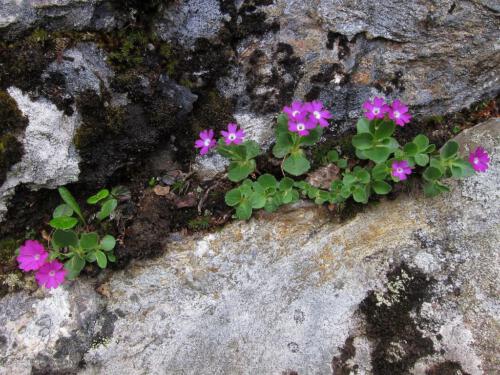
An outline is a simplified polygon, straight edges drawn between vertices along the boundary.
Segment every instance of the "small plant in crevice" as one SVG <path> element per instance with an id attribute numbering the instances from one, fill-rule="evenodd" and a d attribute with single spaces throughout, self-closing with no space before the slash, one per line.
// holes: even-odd
<path id="1" fill-rule="evenodd" d="M 386 195 L 392 191 L 394 184 L 405 180 L 415 172 L 421 173 L 424 181 L 424 191 L 427 196 L 435 196 L 450 189 L 441 181 L 446 178 L 463 178 L 488 169 L 489 154 L 480 147 L 470 153 L 468 161 L 458 155 L 459 145 L 454 141 L 449 141 L 438 151 L 425 135 L 419 134 L 411 141 L 401 146 L 394 136 L 397 127 L 404 127 L 412 120 L 406 105 L 398 100 L 388 103 L 381 97 L 363 103 L 364 115 L 356 124 L 356 133 L 351 140 L 357 160 L 349 161 L 335 150 L 330 150 L 326 155 L 326 160 L 339 168 L 339 178 L 332 180 L 327 191 L 298 178 L 307 173 L 312 168 L 305 149 L 317 145 L 332 115 L 319 101 L 304 103 L 297 101 L 285 107 L 277 120 L 276 141 L 272 150 L 273 156 L 281 160 L 282 179 L 278 180 L 274 175 L 258 173 L 255 158 L 262 153 L 259 146 L 255 141 L 245 140 L 245 132 L 235 124 L 229 124 L 227 131 L 221 132 L 223 137 L 216 142 L 213 129 L 202 131 L 195 145 L 203 156 L 213 149 L 230 161 L 227 173 L 229 180 L 240 184 L 225 194 L 226 205 L 235 208 L 235 218 L 246 220 L 250 218 L 254 210 L 263 209 L 271 213 L 283 205 L 296 202 L 303 196 L 319 204 L 340 204 L 351 198 L 356 202 L 366 204 L 372 195 Z"/>
<path id="2" fill-rule="evenodd" d="M 40 242 L 33 240 L 28 240 L 20 247 L 17 259 L 20 269 L 26 272 L 35 270 L 35 278 L 38 284 L 47 288 L 56 288 L 66 279 L 73 280 L 78 276 L 87 263 L 96 263 L 102 269 L 106 268 L 109 262 L 114 262 L 116 258 L 113 252 L 117 240 L 111 235 L 98 233 L 102 222 L 110 218 L 113 214 L 121 197 L 128 194 L 128 189 L 119 186 L 111 190 L 103 189 L 87 199 L 88 205 L 98 206 L 98 211 L 89 218 L 85 218 L 79 204 L 67 188 L 61 186 L 58 190 L 63 203 L 56 207 L 52 214 L 52 218 L 49 223 L 52 229 L 51 233 L 46 236 L 48 244 L 48 251 Z"/>

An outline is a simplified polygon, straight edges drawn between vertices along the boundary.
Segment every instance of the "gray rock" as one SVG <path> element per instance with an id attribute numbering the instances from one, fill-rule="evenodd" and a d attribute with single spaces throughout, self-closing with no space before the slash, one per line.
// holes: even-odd
<path id="1" fill-rule="evenodd" d="M 102 0 L 38 0 L 34 1 L 18 0 L 0 0 L 0 32 L 4 32 L 6 36 L 12 38 L 26 30 L 31 28 L 40 26 L 51 29 L 59 29 L 80 30 L 91 25 L 93 18 L 96 5 L 102 2 Z"/>
<path id="2" fill-rule="evenodd" d="M 72 142 L 76 130 L 80 123 L 79 114 L 75 113 L 71 116 L 66 116 L 63 112 L 58 110 L 54 104 L 42 97 L 36 101 L 32 101 L 27 94 L 23 94 L 21 90 L 15 87 L 10 87 L 8 92 L 16 102 L 20 110 L 29 120 L 22 142 L 24 146 L 25 153 L 20 162 L 14 165 L 8 173 L 5 182 L 0 188 L 0 220 L 7 210 L 7 201 L 14 193 L 17 185 L 26 184 L 35 190 L 42 187 L 53 188 L 77 181 L 80 172 L 79 167 L 80 159 Z"/>
<path id="3" fill-rule="evenodd" d="M 167 253 L 157 259 L 133 262 L 126 270 L 109 275 L 99 287 L 100 298 L 91 290 L 92 281 L 83 279 L 52 292 L 39 291 L 40 296 L 30 296 L 23 292 L 6 296 L 0 302 L 1 373 L 28 372 L 32 367 L 92 374 L 156 374 L 165 373 L 200 374 L 276 374 L 296 372 L 300 374 L 357 373 L 374 374 L 418 374 L 452 368 L 471 374 L 491 374 L 496 372 L 496 350 L 499 341 L 498 268 L 498 244 L 500 240 L 500 120 L 496 119 L 473 128 L 458 137 L 466 150 L 480 143 L 493 157 L 488 171 L 457 182 L 451 181 L 453 192 L 433 199 L 424 198 L 417 192 L 372 206 L 343 222 L 333 219 L 327 211 L 312 205 L 301 205 L 245 222 L 234 222 L 218 232 L 171 242 Z M 83 358 L 85 365 L 82 370 L 76 363 Z M 49 317 L 55 324 L 43 324 Z M 101 311 L 103 318 L 94 320 Z"/>

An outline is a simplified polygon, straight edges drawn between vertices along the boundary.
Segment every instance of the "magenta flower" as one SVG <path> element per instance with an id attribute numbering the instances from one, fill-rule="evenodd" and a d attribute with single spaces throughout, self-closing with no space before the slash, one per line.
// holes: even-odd
<path id="1" fill-rule="evenodd" d="M 35 274 L 35 278 L 39 286 L 43 286 L 47 288 L 56 288 L 63 283 L 67 272 L 64 268 L 62 263 L 57 260 L 52 261 L 44 264 Z"/>
<path id="2" fill-rule="evenodd" d="M 228 130 L 226 131 L 221 131 L 221 133 L 224 138 L 226 144 L 229 145 L 233 143 L 238 144 L 242 143 L 243 140 L 245 136 L 245 132 L 241 129 L 238 129 L 238 125 L 233 123 L 229 123 L 228 126 Z"/>
<path id="3" fill-rule="evenodd" d="M 375 97 L 373 101 L 366 101 L 362 106 L 365 111 L 365 115 L 369 120 L 378 119 L 383 119 L 385 115 L 389 110 L 389 106 L 385 103 L 384 99 L 379 97 Z"/>
<path id="4" fill-rule="evenodd" d="M 404 161 L 394 161 L 392 164 L 392 176 L 402 181 L 407 179 L 407 175 L 410 175 L 412 172 L 412 168 L 411 168 L 406 160 L 402 160 Z"/>
<path id="5" fill-rule="evenodd" d="M 38 270 L 45 262 L 48 256 L 48 254 L 45 249 L 43 245 L 37 241 L 31 240 L 27 240 L 20 248 L 19 252 L 19 256 L 16 258 L 19 264 L 19 268 L 24 271 Z"/>
<path id="6" fill-rule="evenodd" d="M 288 127 L 289 131 L 295 132 L 299 134 L 301 136 L 305 136 L 309 135 L 309 129 L 313 129 L 317 126 L 304 114 L 298 118 L 294 120 L 289 120 Z"/>
<path id="7" fill-rule="evenodd" d="M 216 142 L 214 139 L 214 131 L 211 129 L 207 130 L 204 130 L 199 133 L 200 139 L 196 140 L 195 144 L 195 148 L 200 148 L 200 154 L 203 155 L 207 154 L 210 149 L 216 146 Z"/>
<path id="8" fill-rule="evenodd" d="M 474 151 L 470 153 L 469 157 L 469 161 L 472 165 L 475 171 L 479 172 L 483 172 L 487 170 L 489 166 L 488 164 L 490 160 L 488 153 L 481 147 L 477 147 Z"/>
<path id="9" fill-rule="evenodd" d="M 392 104 L 389 108 L 388 110 L 389 118 L 393 120 L 396 124 L 403 127 L 405 124 L 409 123 L 412 117 L 411 116 L 408 112 L 408 108 L 405 104 L 398 100 L 394 100 Z"/>
<path id="10" fill-rule="evenodd" d="M 331 113 L 327 110 L 323 108 L 322 102 L 318 101 L 313 101 L 313 102 L 305 104 L 304 108 L 309 112 L 311 121 L 316 125 L 318 124 L 322 127 L 325 128 L 329 126 L 329 124 L 327 120 L 332 118 Z"/>
<path id="11" fill-rule="evenodd" d="M 294 101 L 290 107 L 286 106 L 283 108 L 283 112 L 288 116 L 289 121 L 295 121 L 299 119 L 306 111 L 306 109 L 303 103 L 299 101 Z"/>

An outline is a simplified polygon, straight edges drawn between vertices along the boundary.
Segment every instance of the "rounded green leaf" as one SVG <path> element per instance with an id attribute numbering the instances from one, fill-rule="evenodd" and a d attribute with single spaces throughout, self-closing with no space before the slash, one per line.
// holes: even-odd
<path id="1" fill-rule="evenodd" d="M 327 153 L 327 158 L 328 162 L 333 163 L 339 161 L 339 154 L 336 150 L 332 150 Z"/>
<path id="2" fill-rule="evenodd" d="M 317 127 L 309 131 L 309 135 L 301 137 L 300 138 L 300 144 L 302 145 L 311 146 L 317 143 L 320 139 L 323 133 L 323 129 L 319 126 L 317 126 Z"/>
<path id="3" fill-rule="evenodd" d="M 377 128 L 375 132 L 375 138 L 378 139 L 382 139 L 390 137 L 394 132 L 395 130 L 395 126 L 394 122 L 390 121 L 383 121 Z"/>
<path id="4" fill-rule="evenodd" d="M 114 249 L 116 245 L 116 240 L 113 236 L 109 235 L 105 235 L 102 239 L 100 243 L 100 248 L 105 251 L 110 251 Z"/>
<path id="5" fill-rule="evenodd" d="M 382 180 L 386 178 L 390 171 L 391 170 L 387 167 L 386 163 L 381 163 L 376 165 L 375 165 L 372 170 L 372 176 L 374 180 Z"/>
<path id="6" fill-rule="evenodd" d="M 416 136 L 413 141 L 414 144 L 417 145 L 419 151 L 424 151 L 427 147 L 429 144 L 429 140 L 425 135 L 421 134 L 420 134 Z"/>
<path id="7" fill-rule="evenodd" d="M 369 133 L 362 133 L 355 135 L 352 139 L 352 145 L 356 148 L 360 150 L 366 150 L 371 148 L 373 144 L 374 139 L 372 135 Z"/>
<path id="8" fill-rule="evenodd" d="M 453 141 L 448 141 L 443 147 L 440 153 L 443 159 L 450 159 L 454 157 L 457 154 L 459 146 L 457 142 Z"/>
<path id="9" fill-rule="evenodd" d="M 417 165 L 421 166 L 422 167 L 426 166 L 429 162 L 429 156 L 426 154 L 416 154 L 414 158 Z"/>
<path id="10" fill-rule="evenodd" d="M 77 222 L 78 224 L 78 219 L 71 217 L 59 217 L 53 219 L 49 222 L 50 226 L 56 229 L 66 230 L 71 229 L 76 226 Z"/>
<path id="11" fill-rule="evenodd" d="M 95 254 L 98 266 L 102 269 L 106 268 L 107 264 L 107 258 L 105 254 L 101 251 L 96 249 Z"/>
<path id="12" fill-rule="evenodd" d="M 242 196 L 241 192 L 239 188 L 236 188 L 229 191 L 225 194 L 225 202 L 227 205 L 232 207 L 237 205 L 241 202 L 242 198 Z"/>
<path id="13" fill-rule="evenodd" d="M 266 196 L 260 193 L 256 192 L 255 192 L 251 194 L 250 199 L 250 204 L 253 210 L 254 209 L 259 209 L 264 207 L 266 203 Z"/>
<path id="14" fill-rule="evenodd" d="M 279 116 L 278 114 L 277 123 L 277 132 L 282 133 L 287 133 L 288 131 L 288 118 L 286 114 L 282 113 Z"/>
<path id="15" fill-rule="evenodd" d="M 252 209 L 251 205 L 249 201 L 242 201 L 236 208 L 236 217 L 241 220 L 247 220 L 251 217 L 252 213 Z"/>
<path id="16" fill-rule="evenodd" d="M 72 257 L 67 261 L 65 262 L 64 266 L 68 271 L 68 279 L 71 280 L 75 279 L 80 273 L 85 266 L 86 262 L 85 259 L 81 258 L 78 254 L 74 253 Z"/>
<path id="17" fill-rule="evenodd" d="M 367 158 L 373 161 L 378 164 L 386 161 L 392 152 L 390 148 L 384 147 L 376 147 L 366 150 L 364 150 L 364 154 L 365 154 Z"/>
<path id="18" fill-rule="evenodd" d="M 252 173 L 254 172 L 256 164 L 254 159 L 242 162 L 234 162 L 230 164 L 228 172 L 228 178 L 234 182 L 238 182 L 248 177 Z"/>
<path id="19" fill-rule="evenodd" d="M 276 142 L 273 148 L 273 155 L 278 158 L 282 158 L 286 156 L 290 151 L 290 150 L 293 145 L 293 143 L 290 135 L 287 130 L 287 132 L 283 133 L 279 133 L 276 138 Z"/>
<path id="20" fill-rule="evenodd" d="M 283 165 L 283 169 L 288 173 L 295 176 L 299 176 L 307 172 L 310 168 L 310 164 L 306 157 L 301 153 L 299 153 L 290 155 L 284 162 Z"/>
<path id="21" fill-rule="evenodd" d="M 57 206 L 54 211 L 53 214 L 53 218 L 65 217 L 69 217 L 72 216 L 74 212 L 72 208 L 66 204 L 62 204 L 58 206 Z"/>
<path id="22" fill-rule="evenodd" d="M 118 203 L 116 199 L 111 199 L 106 202 L 103 205 L 97 215 L 98 220 L 103 220 L 111 215 L 111 214 L 117 206 Z"/>
<path id="23" fill-rule="evenodd" d="M 92 232 L 88 233 L 83 233 L 80 238 L 80 247 L 87 250 L 97 248 L 99 244 L 99 237 L 97 233 L 95 232 Z"/>
<path id="24" fill-rule="evenodd" d="M 276 179 L 273 175 L 269 174 L 263 174 L 265 175 L 261 175 L 257 180 L 258 182 L 263 188 L 268 189 L 276 189 L 278 183 Z"/>
<path id="25" fill-rule="evenodd" d="M 353 190 L 352 195 L 353 193 L 353 198 L 356 202 L 361 203 L 366 203 L 368 200 L 368 195 L 366 189 L 363 187 L 358 186 Z"/>
<path id="26" fill-rule="evenodd" d="M 363 133 L 368 133 L 370 132 L 369 128 L 370 124 L 370 121 L 367 119 L 363 117 L 357 121 L 356 127 L 358 134 Z"/>
<path id="27" fill-rule="evenodd" d="M 59 193 L 64 202 L 73 209 L 73 210 L 79 217 L 82 221 L 83 222 L 85 222 L 84 218 L 82 214 L 79 206 L 75 199 L 67 188 L 63 187 L 61 187 L 57 189 Z"/>
<path id="28" fill-rule="evenodd" d="M 373 181 L 372 187 L 375 192 L 376 193 L 380 195 L 384 195 L 389 193 L 392 189 L 391 185 L 384 181 L 375 181 L 374 183 Z"/>
<path id="29" fill-rule="evenodd" d="M 114 254 L 109 252 L 107 254 L 106 252 L 108 260 L 111 262 L 115 262 L 116 260 L 116 258 Z"/>
<path id="30" fill-rule="evenodd" d="M 246 160 L 249 160 L 254 158 L 258 156 L 261 152 L 261 151 L 260 147 L 258 143 L 252 140 L 244 141 L 243 145 L 245 149 L 246 156 Z"/>
<path id="31" fill-rule="evenodd" d="M 360 170 L 356 170 L 354 174 L 358 180 L 364 184 L 370 183 L 369 182 L 371 177 L 369 172 L 367 170 L 363 169 L 358 169 Z"/>
<path id="32" fill-rule="evenodd" d="M 436 180 L 438 179 L 443 175 L 441 171 L 437 168 L 430 166 L 424 171 L 423 176 L 426 180 Z"/>
<path id="33" fill-rule="evenodd" d="M 292 179 L 288 177 L 285 177 L 280 181 L 279 186 L 279 190 L 284 191 L 292 189 L 294 185 L 295 181 Z"/>
<path id="34" fill-rule="evenodd" d="M 53 235 L 52 238 L 53 242 L 60 248 L 72 246 L 70 247 L 77 247 L 78 245 L 78 238 L 75 232 L 70 230 L 56 230 Z"/>
<path id="35" fill-rule="evenodd" d="M 108 189 L 102 189 L 96 194 L 92 196 L 87 199 L 87 203 L 92 205 L 96 204 L 100 201 L 108 197 L 110 193 Z"/>
<path id="36" fill-rule="evenodd" d="M 346 168 L 348 163 L 347 160 L 348 159 L 339 159 L 336 163 L 337 167 L 341 168 L 339 169 L 344 169 Z"/>
<path id="37" fill-rule="evenodd" d="M 404 153 L 409 156 L 413 156 L 417 154 L 418 150 L 418 146 L 414 143 L 410 142 L 411 143 L 406 144 L 403 149 Z"/>

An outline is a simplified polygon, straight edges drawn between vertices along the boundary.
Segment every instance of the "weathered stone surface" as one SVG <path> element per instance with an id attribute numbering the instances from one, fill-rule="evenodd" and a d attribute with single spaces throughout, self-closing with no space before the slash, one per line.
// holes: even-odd
<path id="1" fill-rule="evenodd" d="M 54 104 L 42 97 L 35 101 L 15 87 L 10 87 L 8 92 L 16 102 L 21 112 L 28 118 L 29 122 L 22 141 L 25 152 L 21 161 L 13 166 L 7 175 L 5 182 L 0 187 L 0 220 L 6 211 L 8 198 L 12 195 L 19 184 L 26 184 L 35 189 L 43 187 L 53 188 L 77 181 L 80 172 L 79 167 L 79 157 L 73 145 L 73 137 L 80 121 L 78 113 L 68 116 L 56 108 Z"/>
<path id="2" fill-rule="evenodd" d="M 12 294 L 0 300 L 0 361 L 3 365 L 0 373 L 28 373 L 31 368 L 71 371 L 87 374 L 141 374 L 179 373 L 190 374 L 278 374 L 282 373 L 317 374 L 364 373 L 369 374 L 442 373 L 449 368 L 472 374 L 493 374 L 499 367 L 496 351 L 500 336 L 498 296 L 498 244 L 500 240 L 500 122 L 498 118 L 473 128 L 458 137 L 467 149 L 479 143 L 493 155 L 490 170 L 453 184 L 452 193 L 428 200 L 416 192 L 369 207 L 347 221 L 339 222 L 323 209 L 311 206 L 290 207 L 276 214 L 245 222 L 233 222 L 218 233 L 170 241 L 168 253 L 154 260 L 135 262 L 125 270 L 111 275 L 93 293 L 90 280 L 68 283 L 63 289 L 29 296 L 25 293 Z M 39 327 L 37 322 L 48 315 L 54 324 Z"/>

